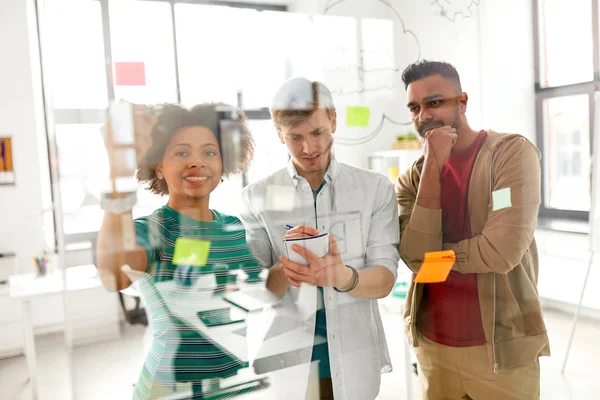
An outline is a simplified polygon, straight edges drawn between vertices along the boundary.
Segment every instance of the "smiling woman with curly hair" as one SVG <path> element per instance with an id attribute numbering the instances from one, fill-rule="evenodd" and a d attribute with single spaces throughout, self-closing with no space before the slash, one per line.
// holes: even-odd
<path id="1" fill-rule="evenodd" d="M 191 383 L 194 398 L 203 398 L 207 392 L 202 387 L 202 380 L 230 377 L 246 365 L 209 339 L 202 330 L 188 324 L 186 316 L 196 320 L 202 311 L 212 311 L 215 294 L 223 293 L 232 278 L 231 270 L 243 269 L 250 278 L 256 278 L 261 269 L 247 247 L 244 228 L 239 219 L 208 208 L 210 196 L 224 177 L 243 172 L 252 160 L 254 145 L 245 117 L 241 111 L 223 104 L 202 104 L 189 109 L 176 105 L 164 105 L 151 130 L 151 144 L 147 141 L 148 135 L 136 131 L 136 140 L 141 143 L 137 148 L 149 148 L 140 159 L 136 175 L 138 180 L 147 184 L 147 190 L 160 195 L 168 195 L 168 202 L 150 215 L 132 220 L 131 209 L 135 202 L 134 193 L 124 193 L 103 198 L 104 219 L 98 238 L 98 270 L 104 284 L 109 290 L 122 290 L 131 284 L 130 278 L 121 271 L 124 264 L 144 275 L 138 280 L 153 333 L 153 342 L 134 392 L 134 399 L 150 399 L 173 392 L 179 382 Z M 135 244 L 125 246 L 127 226 L 135 233 Z M 116 148 L 107 145 L 111 160 L 115 160 Z M 180 238 L 193 245 L 192 249 L 179 246 Z M 222 120 L 223 110 L 234 118 L 228 121 Z"/>
<path id="2" fill-rule="evenodd" d="M 148 183 L 149 190 L 160 195 L 169 195 L 169 188 L 165 179 L 157 176 L 157 170 L 163 159 L 166 148 L 173 135 L 180 129 L 192 126 L 206 126 L 211 130 L 221 148 L 222 176 L 226 177 L 242 173 L 249 165 L 252 159 L 254 151 L 254 142 L 248 128 L 245 115 L 238 111 L 238 120 L 239 136 L 218 137 L 218 127 L 217 112 L 219 108 L 224 109 L 230 108 L 222 103 L 208 103 L 195 106 L 189 110 L 179 105 L 166 105 L 151 132 L 152 145 L 141 161 L 137 175 L 138 181 Z"/>

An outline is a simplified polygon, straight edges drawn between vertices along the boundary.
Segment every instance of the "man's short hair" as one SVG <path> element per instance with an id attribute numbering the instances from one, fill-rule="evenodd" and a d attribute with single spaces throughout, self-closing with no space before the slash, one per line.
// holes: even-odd
<path id="1" fill-rule="evenodd" d="M 410 83 L 434 75 L 440 75 L 447 79 L 454 80 L 458 85 L 460 90 L 462 90 L 459 74 L 456 69 L 451 63 L 444 62 L 424 60 L 420 60 L 407 66 L 402 73 L 402 79 L 406 90 Z"/>
<path id="2" fill-rule="evenodd" d="M 282 126 L 290 127 L 306 121 L 316 111 L 320 109 L 326 109 L 329 119 L 332 119 L 335 112 L 332 95 L 328 88 L 321 82 L 313 81 L 300 77 L 287 80 L 275 94 L 271 108 L 271 114 L 273 122 L 278 132 Z"/>

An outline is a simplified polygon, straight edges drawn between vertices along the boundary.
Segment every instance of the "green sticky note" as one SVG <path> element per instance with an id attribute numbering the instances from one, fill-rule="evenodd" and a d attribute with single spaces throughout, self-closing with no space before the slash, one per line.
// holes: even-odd
<path id="1" fill-rule="evenodd" d="M 181 238 L 176 239 L 173 261 L 173 264 L 178 265 L 205 266 L 207 261 L 210 248 L 210 241 Z"/>
<path id="2" fill-rule="evenodd" d="M 347 109 L 347 117 L 346 122 L 347 126 L 352 127 L 368 127 L 370 118 L 370 108 L 362 106 L 348 106 Z"/>
<path id="3" fill-rule="evenodd" d="M 510 186 L 506 188 L 497 190 L 492 192 L 493 200 L 493 211 L 495 211 L 510 207 L 512 206 L 511 199 L 511 193 Z"/>

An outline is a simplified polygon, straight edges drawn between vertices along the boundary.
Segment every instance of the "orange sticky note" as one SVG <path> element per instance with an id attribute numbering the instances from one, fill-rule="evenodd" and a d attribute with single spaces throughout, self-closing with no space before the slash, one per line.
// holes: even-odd
<path id="1" fill-rule="evenodd" d="M 456 260 L 456 256 L 453 250 L 448 250 L 446 251 L 431 252 L 425 253 L 424 261 L 417 275 L 413 281 L 417 283 L 433 283 L 444 282 L 447 278 L 451 270 L 453 265 Z"/>

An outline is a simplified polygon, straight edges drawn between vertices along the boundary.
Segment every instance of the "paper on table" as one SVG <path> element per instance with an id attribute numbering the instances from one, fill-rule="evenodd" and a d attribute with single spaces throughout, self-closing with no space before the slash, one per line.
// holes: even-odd
<path id="1" fill-rule="evenodd" d="M 128 265 L 126 264 L 121 267 L 122 272 L 126 274 L 127 276 L 131 281 L 131 282 L 135 282 L 144 276 L 146 274 L 143 272 L 135 270 L 134 270 Z"/>
<path id="2" fill-rule="evenodd" d="M 257 357 L 266 338 L 268 332 L 272 325 L 276 315 L 276 308 L 268 304 L 262 311 L 251 311 L 248 313 L 247 322 L 246 338 L 247 344 L 249 365 L 252 366 Z"/>
<path id="3" fill-rule="evenodd" d="M 424 261 L 417 275 L 413 281 L 417 283 L 433 283 L 444 282 L 447 278 L 456 260 L 456 256 L 453 250 L 448 250 L 446 251 L 431 252 L 425 253 Z"/>

